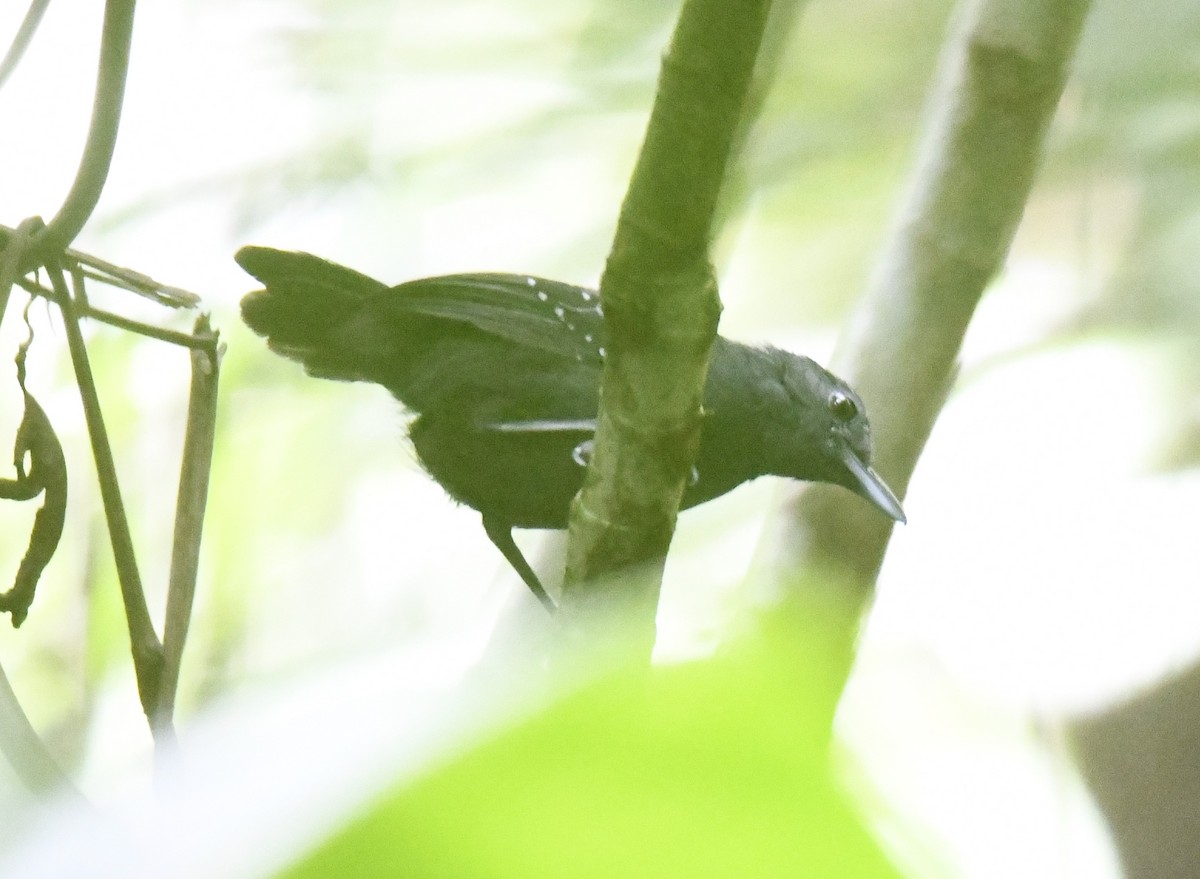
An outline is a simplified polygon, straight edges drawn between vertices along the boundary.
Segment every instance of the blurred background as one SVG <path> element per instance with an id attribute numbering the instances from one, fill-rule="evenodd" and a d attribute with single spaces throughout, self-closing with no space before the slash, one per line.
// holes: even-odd
<path id="1" fill-rule="evenodd" d="M 181 2 L 139 8 L 128 94 L 115 163 L 99 210 L 74 247 L 201 294 L 228 346 L 198 600 L 180 691 L 181 729 L 210 710 L 364 656 L 391 655 L 393 671 L 418 688 L 452 687 L 484 651 L 500 616 L 531 601 L 468 510 L 456 508 L 419 469 L 402 438 L 403 412 L 381 389 L 309 380 L 240 325 L 236 302 L 254 286 L 231 258 L 247 242 L 310 251 L 390 282 L 461 270 L 516 271 L 591 285 L 598 280 L 653 95 L 658 62 L 678 10 L 675 2 L 594 0 L 549 5 L 531 0 Z M 917 470 L 838 723 L 847 776 L 889 840 L 931 876 L 1116 876 L 1110 845 L 1065 744 L 1068 723 L 1130 698 L 1200 658 L 1199 546 L 1192 535 L 1200 492 L 1200 271 L 1200 107 L 1194 99 L 1200 18 L 1188 0 L 1096 2 L 1040 175 L 1007 266 L 984 299 L 962 353 L 962 373 Z M 725 306 L 722 333 L 827 358 L 902 197 L 953 3 L 808 2 L 778 15 L 760 110 L 738 159 L 714 248 Z M 27 711 L 89 795 L 104 802 L 148 782 L 151 742 L 137 702 L 116 581 L 62 330 L 46 307 L 34 305 L 30 382 L 64 439 L 72 478 L 67 530 L 22 630 L 0 629 L 0 657 Z M 0 93 L 0 223 L 56 211 L 74 176 L 90 110 L 100 8 L 53 3 L 26 59 Z M 183 351 L 97 325 L 88 334 L 151 606 L 161 619 L 187 390 L 188 359 Z M 765 479 L 681 517 L 660 612 L 660 662 L 709 654 L 756 600 L 747 573 L 786 485 Z M 20 561 L 33 509 L 1 507 L 0 582 Z M 20 419 L 19 391 L 0 366 L 0 437 L 10 437 Z M 25 335 L 13 307 L 0 331 L 0 361 Z M 178 327 L 186 320 L 119 299 L 109 306 Z M 0 9 L 0 40 L 16 32 L 24 4 Z M 17 781 L 0 765 L 0 805 Z M 541 533 L 517 537 L 537 557 Z"/>

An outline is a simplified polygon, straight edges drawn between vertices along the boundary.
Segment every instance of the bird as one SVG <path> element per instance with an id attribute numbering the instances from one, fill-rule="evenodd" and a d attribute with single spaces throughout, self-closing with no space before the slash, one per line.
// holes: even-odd
<path id="1" fill-rule="evenodd" d="M 571 501 L 581 487 L 595 432 L 606 343 L 604 312 L 597 290 L 529 275 L 483 272 L 429 277 L 389 286 L 357 271 L 304 252 L 246 245 L 235 254 L 236 263 L 263 286 L 241 298 L 241 318 L 274 352 L 299 362 L 312 377 L 379 384 L 415 416 L 408 424 L 408 437 L 422 467 L 456 501 L 480 512 L 486 534 L 540 602 L 552 611 L 555 605 L 512 537 L 513 528 L 566 529 Z M 860 496 L 894 521 L 907 522 L 899 500 L 872 467 L 871 427 L 862 400 L 849 385 L 807 357 L 769 346 L 754 347 L 716 335 L 704 390 L 699 451 L 680 505 L 686 510 L 764 475 L 840 485 Z"/>

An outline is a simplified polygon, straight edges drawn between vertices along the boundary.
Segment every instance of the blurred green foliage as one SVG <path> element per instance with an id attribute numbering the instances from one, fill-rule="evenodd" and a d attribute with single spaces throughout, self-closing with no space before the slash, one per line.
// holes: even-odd
<path id="1" fill-rule="evenodd" d="M 854 877 L 858 879 L 899 876 L 831 776 L 827 756 L 831 700 L 840 673 L 822 652 L 813 626 L 791 623 L 741 638 L 713 658 L 684 664 L 611 673 L 412 782 L 398 786 L 282 874 L 292 879 L 340 876 L 483 877 L 647 877 Z"/>

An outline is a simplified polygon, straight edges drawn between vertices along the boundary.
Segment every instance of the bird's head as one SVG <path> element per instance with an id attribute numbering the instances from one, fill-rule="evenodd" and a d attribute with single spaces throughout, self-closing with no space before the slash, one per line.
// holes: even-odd
<path id="1" fill-rule="evenodd" d="M 809 358 L 767 347 L 765 365 L 771 374 L 762 382 L 764 427 L 764 472 L 803 480 L 829 482 L 850 489 L 896 521 L 905 522 L 906 518 L 898 499 L 871 466 L 872 452 L 871 429 L 862 400 L 850 386 Z"/>

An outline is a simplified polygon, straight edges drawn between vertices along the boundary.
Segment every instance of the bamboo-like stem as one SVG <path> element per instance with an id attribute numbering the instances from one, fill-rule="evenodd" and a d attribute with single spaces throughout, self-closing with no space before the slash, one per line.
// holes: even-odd
<path id="1" fill-rule="evenodd" d="M 741 120 L 770 4 L 768 0 L 686 0 L 664 62 L 645 140 L 627 193 L 601 285 L 608 339 L 594 452 L 583 487 L 572 508 L 562 608 L 568 619 L 591 629 L 591 620 L 619 615 L 621 636 L 649 661 L 662 571 L 688 474 L 699 443 L 702 393 L 721 306 L 708 254 L 710 232 L 728 160 Z"/>

